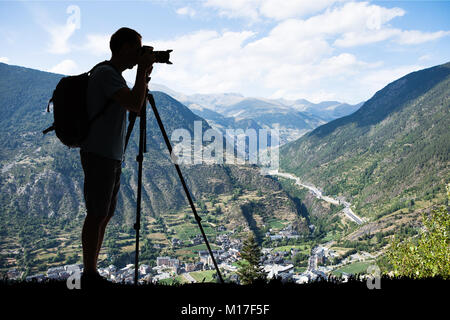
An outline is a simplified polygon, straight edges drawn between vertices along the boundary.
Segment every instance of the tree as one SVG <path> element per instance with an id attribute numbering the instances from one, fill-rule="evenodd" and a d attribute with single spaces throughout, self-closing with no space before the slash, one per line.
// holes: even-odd
<path id="1" fill-rule="evenodd" d="M 264 270 L 261 264 L 261 255 L 262 257 L 261 249 L 257 243 L 255 238 L 253 234 L 249 234 L 251 235 L 244 241 L 242 249 L 240 253 L 243 260 L 238 261 L 239 268 L 237 272 L 240 278 L 241 284 L 251 284 L 257 281 L 266 281 L 267 274 Z"/>
<path id="2" fill-rule="evenodd" d="M 217 206 L 213 212 L 214 215 L 220 215 L 222 212 L 222 210 L 220 206 Z"/>
<path id="3" fill-rule="evenodd" d="M 303 266 L 303 264 L 305 261 L 307 262 L 309 256 L 301 252 L 300 252 L 296 254 L 293 259 L 295 265 L 298 266 Z"/>
<path id="4" fill-rule="evenodd" d="M 433 210 L 431 214 L 428 218 L 424 212 L 422 218 L 424 230 L 419 236 L 416 243 L 412 239 L 402 242 L 395 238 L 392 243 L 390 249 L 387 254 L 389 262 L 392 264 L 395 275 L 415 278 L 419 278 L 440 276 L 446 279 L 450 279 L 450 222 L 449 205 Z M 450 183 L 447 187 L 448 198 L 450 201 Z"/>
<path id="5" fill-rule="evenodd" d="M 79 258 L 77 253 L 73 253 L 72 255 L 67 258 L 66 263 L 69 264 L 74 264 L 78 262 Z"/>

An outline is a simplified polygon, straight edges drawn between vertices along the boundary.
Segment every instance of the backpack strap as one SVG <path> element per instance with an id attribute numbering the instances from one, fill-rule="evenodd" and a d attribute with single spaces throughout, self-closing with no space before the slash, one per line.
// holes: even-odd
<path id="1" fill-rule="evenodd" d="M 50 105 L 53 101 L 53 96 L 49 101 L 47 107 L 47 111 L 49 114 L 50 110 Z"/>
<path id="2" fill-rule="evenodd" d="M 89 76 L 94 70 L 94 69 L 100 66 L 104 65 L 108 65 L 112 67 L 120 76 L 121 74 L 117 68 L 108 60 L 105 60 L 95 65 L 91 70 L 87 72 Z"/>
<path id="3" fill-rule="evenodd" d="M 46 134 L 51 131 L 55 130 L 55 127 L 53 123 L 52 125 L 43 131 L 43 134 Z M 47 108 L 47 112 L 50 112 L 50 104 L 52 103 L 53 99 L 54 98 L 51 98 L 48 103 Z"/>
<path id="4" fill-rule="evenodd" d="M 51 126 L 44 130 L 43 133 L 44 134 L 46 134 L 51 131 L 55 130 L 55 126 L 53 125 L 51 125 Z"/>
<path id="5" fill-rule="evenodd" d="M 131 136 L 137 115 L 135 112 L 129 112 L 129 117 L 128 119 L 129 121 L 126 136 L 125 144 L 124 149 L 124 154 L 126 150 Z"/>
<path id="6" fill-rule="evenodd" d="M 104 114 L 110 105 L 114 102 L 113 99 L 109 98 L 102 109 L 90 120 L 89 121 L 89 126 L 102 115 Z M 112 67 L 120 76 L 121 74 L 117 69 L 110 61 L 106 60 L 104 61 L 99 63 L 92 68 L 88 73 L 89 76 L 97 66 L 98 67 L 102 65 L 108 65 Z"/>
<path id="7" fill-rule="evenodd" d="M 103 115 L 110 105 L 112 105 L 113 101 L 112 98 L 108 99 L 104 107 L 90 120 L 89 121 L 89 126 L 102 115 Z M 112 67 L 119 75 L 120 73 L 117 69 L 110 61 L 106 60 L 102 62 L 101 62 L 94 66 L 91 70 L 87 72 L 88 76 L 93 72 L 96 67 L 103 65 L 108 65 Z M 51 131 L 55 130 L 55 127 L 53 123 L 52 125 L 43 131 L 43 134 L 46 134 Z M 50 112 L 50 104 L 52 103 L 53 99 L 54 98 L 51 98 L 48 103 L 47 108 L 47 112 Z"/>

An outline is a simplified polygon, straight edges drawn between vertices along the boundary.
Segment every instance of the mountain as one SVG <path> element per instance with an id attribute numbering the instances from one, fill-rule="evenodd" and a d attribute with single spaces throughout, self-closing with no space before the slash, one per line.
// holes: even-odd
<path id="1" fill-rule="evenodd" d="M 261 128 L 268 129 L 278 129 L 280 133 L 280 145 L 297 138 L 321 124 L 326 122 L 319 117 L 305 112 L 297 111 L 287 106 L 269 100 L 253 98 L 244 98 L 235 104 L 215 106 L 214 110 L 194 104 L 189 105 L 191 109 L 195 113 L 203 117 L 214 127 L 223 132 L 226 129 L 253 129 L 257 130 Z"/>
<path id="2" fill-rule="evenodd" d="M 228 106 L 239 102 L 245 99 L 245 97 L 238 93 L 224 93 L 222 94 L 197 94 L 189 95 L 184 98 L 180 100 L 188 106 L 195 105 L 201 106 L 203 107 L 207 107 L 215 111 L 218 111 Z"/>
<path id="3" fill-rule="evenodd" d="M 213 111 L 217 111 L 217 107 L 218 108 L 230 105 L 238 102 L 246 98 L 238 93 L 207 94 L 193 94 L 189 95 L 182 93 L 176 91 L 171 89 L 164 85 L 156 83 L 151 83 L 150 89 L 153 91 L 160 91 L 165 93 L 173 97 L 183 103 L 187 106 L 192 109 L 201 109 L 205 107 Z"/>
<path id="4" fill-rule="evenodd" d="M 279 130 L 280 134 L 280 144 L 283 144 L 299 137 L 305 133 L 326 122 L 321 118 L 305 112 L 296 111 L 289 107 L 282 105 L 276 104 L 272 102 L 253 98 L 248 98 L 220 110 L 222 114 L 225 114 L 226 116 L 233 117 L 239 120 L 250 119 L 254 121 L 263 128 L 268 129 L 274 128 Z"/>
<path id="5" fill-rule="evenodd" d="M 276 128 L 280 129 L 280 144 L 284 144 L 300 137 L 307 132 L 331 120 L 350 114 L 358 109 L 363 104 L 351 105 L 335 101 L 323 102 L 315 104 L 304 99 L 293 100 L 279 99 L 249 98 L 237 93 L 213 94 L 203 94 L 185 95 L 174 91 L 162 85 L 154 84 L 152 88 L 160 90 L 173 96 L 190 108 L 194 113 L 204 118 L 211 126 L 225 134 L 225 129 L 247 129 L 260 127 L 265 129 Z"/>
<path id="6" fill-rule="evenodd" d="M 159 91 L 165 93 L 170 96 L 174 98 L 179 101 L 185 100 L 187 97 L 187 96 L 183 94 L 171 89 L 164 85 L 154 83 L 150 82 L 149 89 L 152 91 Z M 128 84 L 129 87 L 132 87 L 133 84 Z"/>
<path id="7" fill-rule="evenodd" d="M 78 150 L 68 148 L 61 144 L 53 133 L 43 136 L 42 131 L 52 123 L 53 115 L 46 112 L 47 103 L 61 75 L 0 63 L 0 274 L 12 268 L 31 273 L 43 273 L 50 267 L 82 262 L 80 237 L 85 211 L 83 195 L 83 177 Z M 276 179 L 260 174 L 260 169 L 255 165 L 203 163 L 179 165 L 198 212 L 202 220 L 202 225 L 213 249 L 219 248 L 214 242 L 219 234 L 228 233 L 238 239 L 242 238 L 251 230 L 260 242 L 264 241 L 263 235 L 270 230 L 275 233 L 288 226 L 293 228 L 304 237 L 310 237 L 310 231 L 298 201 L 291 198 Z M 152 109 L 148 106 L 147 119 L 147 152 L 144 156 L 142 196 L 142 240 L 140 262 L 154 265 L 157 255 L 170 255 L 187 262 L 196 262 L 199 250 L 205 250 L 204 246 L 194 241 L 199 231 L 177 173 L 171 160 Z M 138 128 L 136 124 L 128 147 L 121 177 L 121 185 L 115 214 L 105 236 L 104 245 L 100 254 L 100 266 L 113 264 L 121 268 L 134 261 L 134 231 L 137 177 Z M 195 124 L 201 123 L 201 134 L 212 128 L 206 121 L 174 98 L 162 92 L 152 91 L 161 118 L 169 138 L 180 129 L 185 134 L 195 137 Z M 172 144 L 175 151 L 178 141 L 175 135 Z M 241 126 L 251 126 L 256 124 L 245 123 Z M 202 146 L 210 144 L 205 141 Z"/>
<path id="8" fill-rule="evenodd" d="M 285 105 L 290 107 L 295 110 L 305 112 L 319 117 L 324 120 L 329 121 L 348 115 L 356 111 L 362 106 L 363 102 L 353 105 L 336 101 L 326 101 L 315 104 L 304 99 L 300 99 L 293 101 L 282 99 L 276 100 Z"/>
<path id="9" fill-rule="evenodd" d="M 219 113 L 209 109 L 203 108 L 195 109 L 191 107 L 192 112 L 197 115 L 207 120 L 210 125 L 215 129 L 217 129 L 224 134 L 226 129 L 244 129 L 242 130 L 251 129 L 257 130 L 261 129 L 257 122 L 252 119 L 240 119 L 233 117 L 227 117 Z"/>
<path id="10" fill-rule="evenodd" d="M 324 101 L 305 108 L 304 111 L 320 117 L 328 121 L 330 121 L 350 114 L 356 111 L 362 106 L 363 102 L 353 105 L 336 101 Z M 294 109 L 298 106 L 297 104 L 292 106 Z"/>
<path id="11" fill-rule="evenodd" d="M 445 184 L 450 180 L 449 166 L 450 154 L 450 63 L 441 65 L 411 73 L 389 84 L 378 92 L 355 112 L 322 125 L 295 141 L 288 143 L 280 148 L 281 170 L 294 173 L 304 181 L 311 183 L 322 188 L 326 194 L 343 196 L 350 200 L 361 215 L 373 218 L 381 217 L 402 208 L 414 210 L 414 207 L 431 205 L 443 192 Z"/>
<path id="12" fill-rule="evenodd" d="M 84 202 L 82 197 L 83 179 L 78 150 L 69 149 L 61 144 L 53 134 L 43 136 L 41 131 L 51 124 L 53 116 L 45 111 L 49 97 L 62 75 L 53 74 L 26 68 L 0 63 L 0 169 L 0 213 L 12 217 L 17 215 L 68 218 L 84 214 Z M 272 212 L 285 210 L 286 216 L 294 219 L 296 215 L 295 206 L 280 189 L 280 185 L 269 177 L 260 175 L 259 169 L 255 166 L 219 164 L 203 164 L 180 164 L 181 170 L 194 200 L 199 201 L 206 197 L 232 193 L 238 187 L 244 192 L 248 190 L 259 190 L 268 195 L 259 202 Z M 152 110 L 148 107 L 147 118 L 147 152 L 144 157 L 143 180 L 143 211 L 147 215 L 157 217 L 163 214 L 177 212 L 188 205 L 185 193 L 169 155 L 161 133 Z M 135 211 L 135 194 L 137 182 L 137 166 L 135 158 L 138 152 L 138 125 L 136 125 L 130 140 L 122 176 L 116 218 L 129 223 L 133 222 Z M 159 113 L 169 138 L 176 129 L 184 129 L 194 138 L 194 121 L 201 121 L 202 133 L 211 128 L 205 120 L 191 112 L 186 106 L 164 93 L 156 91 L 153 93 Z M 279 197 L 284 198 L 287 202 L 279 205 Z M 271 193 L 277 193 L 277 198 L 273 197 Z"/>

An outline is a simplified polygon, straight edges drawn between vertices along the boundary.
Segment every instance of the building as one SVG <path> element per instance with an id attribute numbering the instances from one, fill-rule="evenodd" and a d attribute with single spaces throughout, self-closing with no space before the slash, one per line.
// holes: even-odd
<path id="1" fill-rule="evenodd" d="M 142 275 L 148 275 L 151 271 L 151 267 L 148 265 L 144 264 L 139 267 L 139 273 Z"/>
<path id="2" fill-rule="evenodd" d="M 157 258 L 156 262 L 157 266 L 168 266 L 169 264 L 169 262 L 171 258 L 167 256 L 163 256 L 165 257 L 157 257 Z"/>
<path id="3" fill-rule="evenodd" d="M 299 284 L 308 283 L 309 281 L 309 279 L 307 275 L 303 274 L 299 275 L 293 275 L 293 279 L 295 282 L 295 283 Z"/>
<path id="4" fill-rule="evenodd" d="M 267 276 L 270 280 L 270 278 L 281 276 L 282 280 L 287 280 L 287 279 L 292 277 L 293 273 L 294 265 L 290 264 L 286 266 L 278 265 L 279 264 L 275 264 L 273 265 L 265 265 L 264 267 L 264 271 L 268 272 Z"/>
<path id="5" fill-rule="evenodd" d="M 23 273 L 19 271 L 15 268 L 9 270 L 6 275 L 8 279 L 13 280 L 18 280 L 16 279 L 22 278 L 21 277 Z"/>
<path id="6" fill-rule="evenodd" d="M 195 270 L 198 271 L 203 270 L 204 266 L 204 263 L 200 261 L 196 263 L 195 266 Z"/>
<path id="7" fill-rule="evenodd" d="M 204 265 L 208 265 L 212 264 L 212 260 L 210 255 L 209 254 L 207 255 L 201 255 L 200 258 L 200 263 L 201 261 Z"/>
<path id="8" fill-rule="evenodd" d="M 198 234 L 194 236 L 191 240 L 192 244 L 195 245 L 201 244 L 203 242 L 203 238 L 202 235 Z"/>
<path id="9" fill-rule="evenodd" d="M 230 265 L 225 263 L 223 263 L 219 265 L 219 267 L 225 270 L 227 270 L 231 272 L 236 272 L 238 268 L 235 266 Z"/>
<path id="10" fill-rule="evenodd" d="M 194 263 L 186 263 L 185 267 L 185 271 L 188 272 L 192 272 L 196 270 L 196 267 Z"/>
<path id="11" fill-rule="evenodd" d="M 26 281 L 35 281 L 40 282 L 44 280 L 45 280 L 45 278 L 44 274 L 38 274 L 34 275 L 26 277 Z"/>
<path id="12" fill-rule="evenodd" d="M 179 247 L 183 245 L 182 241 L 181 240 L 176 238 L 172 238 L 172 246 L 175 247 Z"/>
<path id="13" fill-rule="evenodd" d="M 57 267 L 49 268 L 47 271 L 47 275 L 53 274 L 57 274 L 61 272 L 66 271 L 64 267 L 65 266 L 61 266 Z"/>
<path id="14" fill-rule="evenodd" d="M 152 282 L 155 283 L 159 282 L 158 281 L 166 279 L 171 278 L 171 274 L 169 273 L 161 273 L 157 275 L 152 278 Z"/>
<path id="15" fill-rule="evenodd" d="M 177 268 L 179 265 L 179 260 L 175 258 L 171 258 L 167 256 L 163 257 L 157 257 L 157 266 L 159 267 L 163 266 L 168 267 L 173 267 Z"/>
<path id="16" fill-rule="evenodd" d="M 283 239 L 284 238 L 280 235 L 271 235 L 270 238 L 273 242 L 274 241 Z"/>

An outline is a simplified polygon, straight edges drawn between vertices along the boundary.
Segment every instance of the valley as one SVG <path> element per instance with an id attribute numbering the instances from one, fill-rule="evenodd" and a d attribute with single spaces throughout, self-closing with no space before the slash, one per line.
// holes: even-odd
<path id="1" fill-rule="evenodd" d="M 386 86 L 358 108 L 336 102 L 313 104 L 303 101 L 271 101 L 232 95 L 199 95 L 177 99 L 158 90 L 153 93 L 168 135 L 181 128 L 194 137 L 197 124 L 202 130 L 281 128 L 284 136 L 280 148 L 280 169 L 263 175 L 258 165 L 235 165 L 208 163 L 182 164 L 181 168 L 212 247 L 223 254 L 224 267 L 233 271 L 242 240 L 251 232 L 264 250 L 265 266 L 300 282 L 323 275 L 362 272 L 374 263 L 387 273 L 391 267 L 384 256 L 394 234 L 401 240 L 415 237 L 421 231 L 421 214 L 446 203 L 445 187 L 450 181 L 449 109 L 450 63 L 410 74 Z M 0 63 L 0 145 L 0 273 L 17 268 L 26 275 L 46 272 L 49 268 L 81 263 L 81 227 L 86 213 L 82 194 L 83 180 L 78 151 L 64 148 L 54 136 L 42 136 L 41 131 L 52 122 L 51 115 L 42 111 L 49 94 L 62 75 L 54 74 Z M 148 114 L 147 151 L 144 162 L 141 255 L 141 263 L 155 268 L 157 257 L 169 257 L 185 264 L 187 269 L 201 261 L 208 263 L 203 254 L 206 249 L 154 118 Z M 132 136 L 122 172 L 121 188 L 116 214 L 105 236 L 104 246 L 100 254 L 101 266 L 105 270 L 111 265 L 125 269 L 133 260 L 136 175 L 137 131 Z M 196 270 L 176 279 L 181 282 L 213 277 L 211 270 Z M 19 76 L 28 89 L 26 98 L 16 84 Z"/>

